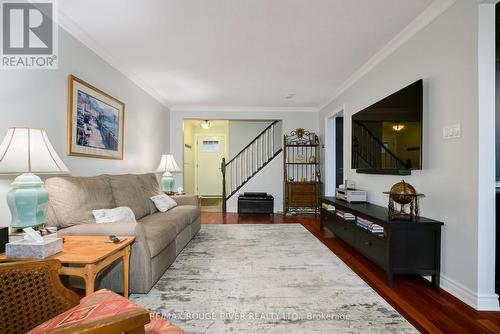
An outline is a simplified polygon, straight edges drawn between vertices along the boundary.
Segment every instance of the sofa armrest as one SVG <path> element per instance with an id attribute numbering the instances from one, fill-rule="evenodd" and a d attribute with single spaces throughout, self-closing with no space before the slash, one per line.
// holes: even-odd
<path id="1" fill-rule="evenodd" d="M 170 196 L 179 206 L 188 205 L 199 206 L 198 200 L 198 196 L 196 195 L 172 195 L 174 196 Z"/>

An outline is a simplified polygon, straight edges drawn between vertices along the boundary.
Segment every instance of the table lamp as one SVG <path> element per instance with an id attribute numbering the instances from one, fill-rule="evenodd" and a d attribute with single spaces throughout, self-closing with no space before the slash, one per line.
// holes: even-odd
<path id="1" fill-rule="evenodd" d="M 179 172 L 180 169 L 176 162 L 172 154 L 162 155 L 161 160 L 156 172 L 159 173 L 164 173 L 162 177 L 161 182 L 162 191 L 168 193 L 172 193 L 174 188 L 174 179 L 171 172 Z"/>
<path id="2" fill-rule="evenodd" d="M 18 175 L 12 184 L 12 188 L 7 195 L 7 202 L 12 215 L 11 227 L 17 229 L 40 226 L 45 223 L 45 214 L 44 210 L 48 199 L 48 194 L 44 187 L 44 183 L 36 174 L 68 174 L 69 171 L 55 151 L 44 130 L 29 128 L 10 128 L 0 147 L 0 174 L 7 175 Z"/>

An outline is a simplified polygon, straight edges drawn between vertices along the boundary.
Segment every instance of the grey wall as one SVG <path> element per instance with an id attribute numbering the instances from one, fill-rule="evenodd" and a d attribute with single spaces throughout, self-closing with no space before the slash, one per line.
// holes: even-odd
<path id="1" fill-rule="evenodd" d="M 156 169 L 161 154 L 169 152 L 169 111 L 135 84 L 62 29 L 59 29 L 59 70 L 18 70 L 0 71 L 0 141 L 9 127 L 35 127 L 45 129 L 55 149 L 74 175 L 94 175 L 104 173 L 150 172 Z M 77 76 L 125 103 L 125 141 L 124 160 L 108 160 L 73 157 L 66 156 L 67 80 L 69 73 Z M 14 178 L 8 177 L 0 177 L 0 226 L 10 225 L 10 214 L 4 199 Z"/>
<path id="2" fill-rule="evenodd" d="M 496 127 L 496 164 L 496 180 L 500 182 L 500 3 L 497 3 L 496 6 L 496 44 L 496 56 L 495 54 L 496 62 L 496 115 L 495 119 Z"/>
<path id="3" fill-rule="evenodd" d="M 382 192 L 390 189 L 391 185 L 401 180 L 402 176 L 390 176 L 358 174 L 350 168 L 351 150 L 351 115 L 420 78 L 424 80 L 423 164 L 423 169 L 403 178 L 427 197 L 421 200 L 421 215 L 445 221 L 442 238 L 442 263 L 443 287 L 469 303 L 478 296 L 478 243 L 478 157 L 478 17 L 478 3 L 474 1 L 459 0 L 434 21 L 420 31 L 398 49 L 339 96 L 320 112 L 320 128 L 324 139 L 325 117 L 345 105 L 345 127 L 344 164 L 345 178 L 355 180 L 358 187 L 367 190 L 370 202 L 386 206 L 388 199 Z M 443 140 L 443 126 L 460 123 L 462 127 L 462 135 L 460 139 Z"/>

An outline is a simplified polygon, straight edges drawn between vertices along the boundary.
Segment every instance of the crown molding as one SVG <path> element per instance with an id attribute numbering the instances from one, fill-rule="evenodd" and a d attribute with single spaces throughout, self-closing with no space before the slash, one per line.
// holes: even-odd
<path id="1" fill-rule="evenodd" d="M 252 106 L 208 106 L 186 105 L 175 105 L 168 108 L 173 112 L 289 112 L 318 112 L 319 109 L 315 107 L 274 107 Z"/>
<path id="2" fill-rule="evenodd" d="M 58 24 L 65 30 L 109 64 L 124 75 L 135 84 L 142 89 L 165 107 L 172 111 L 202 111 L 213 112 L 217 111 L 238 112 L 317 112 L 323 109 L 370 71 L 405 43 L 418 32 L 430 23 L 452 5 L 457 0 L 434 0 L 434 2 L 428 7 L 407 26 L 391 40 L 362 66 L 357 70 L 345 81 L 340 85 L 331 98 L 317 107 L 275 107 L 253 106 L 207 106 L 185 105 L 170 105 L 168 101 L 155 89 L 149 85 L 132 70 L 124 65 L 114 57 L 109 54 L 101 44 L 96 41 L 68 16 L 63 12 L 59 10 L 58 17 Z M 496 2 L 499 0 L 478 0 L 481 1 L 489 1 Z"/>
<path id="3" fill-rule="evenodd" d="M 455 0 L 434 0 L 434 2 L 430 5 L 382 48 L 374 55 L 362 66 L 357 70 L 345 81 L 341 85 L 335 92 L 332 97 L 318 107 L 320 111 L 330 104 L 344 92 L 384 60 L 392 54 L 412 37 L 428 25 L 452 5 L 457 1 Z"/>
<path id="4" fill-rule="evenodd" d="M 200 111 L 213 112 L 217 111 L 222 112 L 317 112 L 320 110 L 315 107 L 275 107 L 253 106 L 207 106 L 185 105 L 172 106 L 158 91 L 149 85 L 133 71 L 124 65 L 114 57 L 110 55 L 102 45 L 96 41 L 73 20 L 63 12 L 59 10 L 58 22 L 59 26 L 65 30 L 75 38 L 114 68 L 124 75 L 135 84 L 171 111 L 185 111 L 198 112 Z"/>
<path id="5" fill-rule="evenodd" d="M 63 12 L 59 10 L 58 17 L 58 25 L 92 51 L 106 62 L 125 76 L 136 85 L 139 87 L 165 107 L 170 109 L 170 106 L 167 100 L 155 89 L 149 85 L 133 71 L 124 65 L 114 57 L 109 54 L 101 44 L 96 41 L 75 22 L 67 15 Z"/>

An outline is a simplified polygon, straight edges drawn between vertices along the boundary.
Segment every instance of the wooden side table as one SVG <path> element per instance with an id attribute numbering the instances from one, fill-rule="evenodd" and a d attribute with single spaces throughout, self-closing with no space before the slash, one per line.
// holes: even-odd
<path id="1" fill-rule="evenodd" d="M 94 292 L 95 284 L 95 279 L 101 271 L 119 259 L 123 260 L 123 279 L 124 297 L 128 298 L 129 290 L 129 272 L 130 252 L 131 244 L 136 238 L 132 236 L 123 237 L 126 239 L 118 244 L 110 243 L 108 236 L 60 236 L 64 238 L 63 250 L 62 251 L 47 258 L 48 259 L 57 259 L 63 264 L 59 272 L 60 275 L 69 275 L 82 277 L 85 282 L 86 296 Z M 1 254 L 0 259 L 15 260 L 6 258 L 5 254 Z M 28 259 L 16 259 L 21 261 L 25 261 Z"/>

